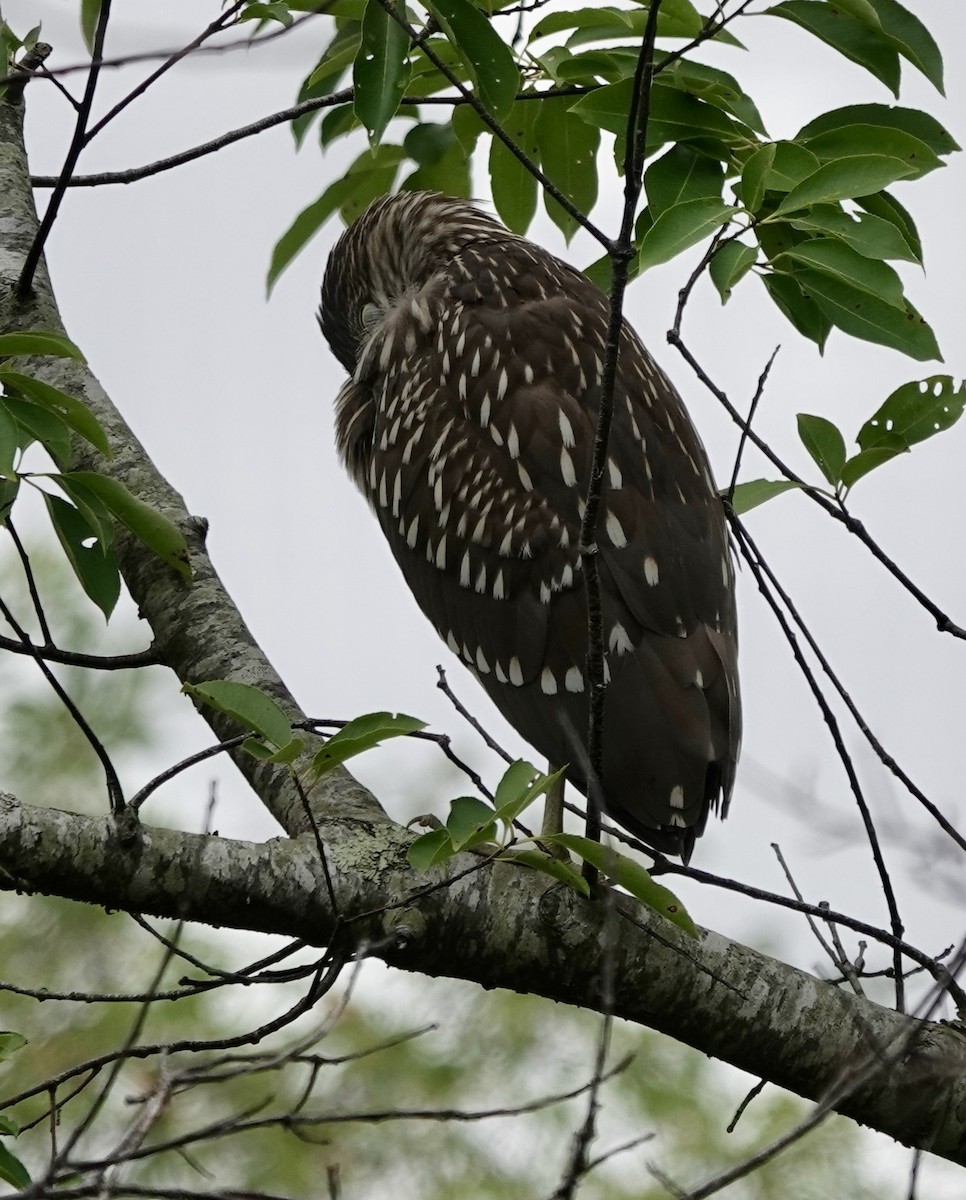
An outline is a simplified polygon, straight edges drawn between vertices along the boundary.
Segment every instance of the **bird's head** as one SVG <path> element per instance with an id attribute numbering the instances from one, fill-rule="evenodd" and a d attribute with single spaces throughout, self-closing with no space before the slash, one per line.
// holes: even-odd
<path id="1" fill-rule="evenodd" d="M 442 266 L 467 245 L 477 240 L 512 236 L 498 221 L 482 212 L 469 201 L 432 192 L 405 192 L 376 200 L 341 236 L 331 252 L 323 282 L 319 324 L 336 357 L 350 374 L 355 370 L 366 335 L 382 318 L 389 306 L 410 292 L 415 293 Z"/>

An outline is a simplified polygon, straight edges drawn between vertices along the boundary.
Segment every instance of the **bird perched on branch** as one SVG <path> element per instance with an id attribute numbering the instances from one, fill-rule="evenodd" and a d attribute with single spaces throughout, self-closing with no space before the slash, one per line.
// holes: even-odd
<path id="1" fill-rule="evenodd" d="M 582 791 L 588 791 L 588 623 L 579 539 L 592 458 L 607 342 L 609 299 L 587 277 L 463 200 L 419 191 L 378 199 L 341 237 L 330 256 L 322 288 L 321 327 L 336 357 L 350 374 L 336 399 L 336 440 L 346 468 L 368 500 L 419 605 L 445 642 L 475 674 L 508 721 Z M 712 807 L 726 814 L 741 736 L 733 573 L 725 520 L 703 448 L 678 394 L 625 321 L 622 332 L 597 538 L 607 685 L 599 798 L 606 814 L 656 849 L 688 857 Z"/>

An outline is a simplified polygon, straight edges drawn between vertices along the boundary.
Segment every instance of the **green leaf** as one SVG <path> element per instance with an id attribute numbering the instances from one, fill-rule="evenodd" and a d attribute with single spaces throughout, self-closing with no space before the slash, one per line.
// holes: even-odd
<path id="1" fill-rule="evenodd" d="M 394 715 L 388 712 L 376 712 L 353 719 L 330 738 L 314 758 L 311 769 L 315 780 L 348 759 L 373 748 L 389 738 L 408 735 L 426 728 L 424 722 L 404 714 Z"/>
<path id="2" fill-rule="evenodd" d="M 103 547 L 113 546 L 115 523 L 111 512 L 98 495 L 82 483 L 77 481 L 70 474 L 50 475 L 50 477 L 75 505 L 93 531 Z"/>
<path id="3" fill-rule="evenodd" d="M 906 303 L 901 280 L 894 270 L 886 264 L 861 255 L 843 242 L 826 238 L 816 238 L 801 242 L 773 260 L 775 270 L 789 270 L 788 265 L 801 263 L 818 269 L 858 290 L 876 297 L 895 308 L 905 310 Z"/>
<path id="4" fill-rule="evenodd" d="M 5 1060 L 24 1047 L 27 1043 L 27 1039 L 18 1032 L 3 1030 L 0 1033 L 0 1061 Z M 4 1116 L 0 1118 L 3 1123 L 0 1127 L 0 1133 L 16 1136 L 19 1132 L 19 1125 L 11 1118 Z"/>
<path id="5" fill-rule="evenodd" d="M 451 125 L 422 124 L 414 127 L 404 140 L 404 150 L 419 163 L 415 171 L 401 181 L 400 190 L 429 190 L 442 192 L 447 195 L 469 197 L 471 192 L 470 160 L 457 138 Z M 435 132 L 427 134 L 430 129 Z"/>
<path id="6" fill-rule="evenodd" d="M 350 102 L 330 108 L 324 115 L 320 123 L 319 138 L 320 147 L 324 150 L 339 138 L 348 134 L 358 127 L 354 104 Z"/>
<path id="7" fill-rule="evenodd" d="M 870 259 L 918 261 L 907 240 L 893 223 L 869 213 L 852 214 L 843 210 L 840 205 L 813 205 L 805 214 L 789 216 L 789 223 L 796 229 L 804 232 L 836 237 L 860 254 Z"/>
<path id="8" fill-rule="evenodd" d="M 0 473 L 12 471 L 18 452 L 34 439 L 25 437 L 23 432 L 8 410 L 4 399 L 0 396 Z"/>
<path id="9" fill-rule="evenodd" d="M 555 858 L 541 851 L 534 849 L 523 849 L 504 852 L 499 858 L 536 870 L 564 883 L 580 894 L 589 898 L 590 894 L 589 885 L 580 872 L 571 862 Z"/>
<path id="10" fill-rule="evenodd" d="M 881 31 L 875 30 L 831 4 L 817 3 L 813 0 L 785 0 L 769 9 L 765 13 L 792 21 L 810 32 L 847 58 L 866 69 L 887 86 L 894 94 L 898 95 L 900 76 L 899 56 L 891 42 Z"/>
<path id="11" fill-rule="evenodd" d="M 332 94 L 346 70 L 354 63 L 361 37 L 361 22 L 349 22 L 335 34 L 312 73 L 308 76 L 299 95 L 299 101 Z"/>
<path id="12" fill-rule="evenodd" d="M 372 151 L 366 151 L 355 160 L 346 174 L 328 187 L 320 198 L 303 210 L 275 245 L 267 277 L 267 292 L 269 296 L 281 274 L 335 211 L 340 211 L 347 221 L 365 209 L 374 199 L 390 190 L 403 155 L 400 147 L 381 144 Z"/>
<path id="13" fill-rule="evenodd" d="M 724 141 L 728 146 L 746 141 L 732 119 L 718 108 L 676 88 L 655 81 L 652 91 L 647 134 L 647 147 L 650 152 L 666 142 L 691 142 L 709 135 Z M 583 97 L 572 106 L 572 111 L 585 121 L 618 135 L 626 136 L 628 116 L 634 84 L 634 80 L 629 78 L 601 88 Z"/>
<path id="14" fill-rule="evenodd" d="M 800 413 L 797 418 L 799 436 L 805 447 L 827 480 L 833 487 L 838 484 L 846 458 L 846 450 L 843 436 L 834 424 L 823 417 Z"/>
<path id="15" fill-rule="evenodd" d="M 542 841 L 561 845 L 589 863 L 609 879 L 629 892 L 644 904 L 668 919 L 690 936 L 698 938 L 699 934 L 696 926 L 679 899 L 668 889 L 657 883 L 640 864 L 608 847 L 584 837 L 564 833 L 541 837 Z"/>
<path id="16" fill-rule="evenodd" d="M 722 243 L 716 251 L 709 265 L 709 272 L 711 279 L 719 294 L 723 303 L 727 302 L 734 287 L 756 262 L 758 255 L 758 249 L 736 240 L 730 240 Z"/>
<path id="17" fill-rule="evenodd" d="M 899 437 L 906 446 L 913 445 L 949 428 L 959 420 L 966 405 L 966 383 L 956 381 L 949 375 L 934 375 L 924 380 L 907 383 L 894 391 L 860 430 L 857 439 L 860 449 L 867 450 L 884 445 L 894 445 L 892 439 Z"/>
<path id="18" fill-rule="evenodd" d="M 790 490 L 797 489 L 800 485 L 794 481 L 758 479 L 737 484 L 731 496 L 731 505 L 737 515 L 742 515 L 773 498 Z"/>
<path id="19" fill-rule="evenodd" d="M 479 97 L 491 115 L 501 121 L 509 115 L 520 86 L 520 76 L 511 49 L 496 32 L 487 17 L 468 0 L 429 0 L 427 7 L 434 15 L 473 77 Z"/>
<path id="20" fill-rule="evenodd" d="M 108 458 L 112 457 L 112 452 L 105 433 L 100 423 L 85 404 L 57 388 L 44 382 L 5 368 L 0 368 L 0 382 L 8 392 L 12 391 L 21 397 L 53 413 L 65 424 L 94 446 Z"/>
<path id="21" fill-rule="evenodd" d="M 448 831 L 444 828 L 439 828 L 422 835 L 409 845 L 407 852 L 407 860 L 414 869 L 425 871 L 453 856 L 456 852 L 452 844 Z"/>
<path id="22" fill-rule="evenodd" d="M 477 113 L 468 103 L 455 107 L 451 121 L 452 129 L 468 159 L 475 150 L 477 142 L 481 134 L 490 132 Z"/>
<path id="23" fill-rule="evenodd" d="M 70 455 L 70 431 L 60 418 L 33 403 L 12 397 L 3 397 L 2 405 L 24 433 L 24 441 L 39 441 L 59 466 L 67 462 Z"/>
<path id="24" fill-rule="evenodd" d="M 397 111 L 410 77 L 408 61 L 410 39 L 398 22 L 394 20 L 377 0 L 368 0 L 362 25 L 361 40 L 353 67 L 354 107 L 355 114 L 368 131 L 371 146 L 378 144 L 389 122 Z"/>
<path id="25" fill-rule="evenodd" d="M 944 95 L 943 78 L 943 62 L 941 53 L 935 41 L 923 23 L 906 8 L 895 0 L 869 0 L 875 10 L 884 33 L 900 55 L 916 66 L 940 93 Z"/>
<path id="26" fill-rule="evenodd" d="M 31 1185 L 31 1178 L 25 1167 L 4 1145 L 0 1144 L 0 1179 L 19 1189 L 25 1189 Z"/>
<path id="27" fill-rule="evenodd" d="M 796 136 L 796 141 L 807 141 L 811 138 L 831 130 L 859 125 L 872 125 L 905 132 L 924 142 L 936 155 L 947 155 L 961 148 L 942 124 L 931 115 L 916 109 L 872 103 L 841 107 L 822 114 L 804 126 Z"/>
<path id="28" fill-rule="evenodd" d="M 640 271 L 667 261 L 691 246 L 702 240 L 727 221 L 738 209 L 734 206 L 726 205 L 719 199 L 699 199 L 686 201 L 671 208 L 660 214 L 641 242 L 638 262 Z"/>
<path id="29" fill-rule="evenodd" d="M 816 203 L 825 203 L 864 196 L 880 191 L 889 184 L 915 173 L 915 168 L 895 157 L 870 154 L 856 154 L 850 159 L 825 163 L 794 187 L 784 198 L 775 211 L 775 215 L 806 208 Z"/>
<path id="30" fill-rule="evenodd" d="M 906 209 L 889 192 L 883 191 L 878 193 L 856 198 L 856 203 L 868 212 L 891 223 L 904 239 L 915 261 L 919 263 L 923 262 L 922 246 L 915 222 Z"/>
<path id="31" fill-rule="evenodd" d="M 666 70 L 662 65 L 664 57 L 656 57 L 657 70 L 661 83 L 669 83 L 725 111 L 750 128 L 764 134 L 763 122 L 755 104 L 743 90 L 735 78 L 719 68 L 706 65 L 687 58 L 678 58 Z"/>
<path id="32" fill-rule="evenodd" d="M 489 171 L 493 201 L 499 216 L 510 229 L 521 234 L 526 232 L 535 214 L 537 205 L 537 179 L 499 138 L 494 136 L 491 143 L 489 158 Z M 522 152 L 535 162 L 540 152 L 535 136 L 536 122 L 541 102 L 519 102 L 514 105 L 504 125 L 505 130 Z"/>
<path id="33" fill-rule="evenodd" d="M 880 445 L 868 450 L 861 451 L 846 462 L 841 475 L 841 484 L 845 490 L 851 489 L 857 481 L 873 470 L 900 454 L 909 452 L 909 448 L 902 439 L 897 437 L 894 445 Z"/>
<path id="34" fill-rule="evenodd" d="M 860 147 L 863 154 L 872 154 L 899 159 L 912 168 L 908 178 L 919 178 L 933 170 L 944 166 L 943 162 L 927 143 L 912 134 L 898 128 L 886 128 L 870 124 L 857 124 L 828 130 L 814 135 L 807 140 L 807 148 L 823 162 L 852 159 Z"/>
<path id="35" fill-rule="evenodd" d="M 761 207 L 764 196 L 766 178 L 775 160 L 776 146 L 773 142 L 763 146 L 749 157 L 743 166 L 741 180 L 741 197 L 744 207 L 750 212 L 757 212 Z"/>
<path id="36" fill-rule="evenodd" d="M 899 309 L 826 273 L 815 270 L 803 270 L 795 275 L 801 286 L 834 325 L 855 337 L 894 348 L 919 361 L 940 360 L 942 356 L 931 328 L 908 302 Z"/>
<path id="37" fill-rule="evenodd" d="M 30 332 L 5 334 L 0 335 L 0 358 L 27 355 L 43 355 L 69 358 L 85 362 L 83 354 L 69 339 L 60 334 L 45 332 Z"/>
<path id="38" fill-rule="evenodd" d="M 571 99 L 560 97 L 529 103 L 539 110 L 533 125 L 533 136 L 539 148 L 539 159 L 546 176 L 583 214 L 589 214 L 597 202 L 598 188 L 597 155 L 600 143 L 600 131 L 571 112 Z M 561 231 L 568 242 L 579 227 L 578 222 L 544 191 L 544 203 L 548 214 Z"/>
<path id="39" fill-rule="evenodd" d="M 44 498 L 53 527 L 77 579 L 86 594 L 103 613 L 107 620 L 112 614 L 120 593 L 120 577 L 116 560 L 109 546 L 101 542 L 95 531 L 77 508 L 56 496 L 44 493 Z"/>
<path id="40" fill-rule="evenodd" d="M 520 760 L 510 765 L 497 788 L 494 801 L 497 818 L 509 825 L 541 795 L 545 794 L 565 774 L 566 766 L 547 776 L 528 762 Z"/>
<path id="41" fill-rule="evenodd" d="M 480 843 L 494 841 L 497 835 L 495 816 L 493 808 L 477 797 L 463 796 L 452 801 L 446 827 L 455 852 Z"/>
<path id="42" fill-rule="evenodd" d="M 192 577 L 187 548 L 183 535 L 174 523 L 155 509 L 134 496 L 120 481 L 92 471 L 69 472 L 59 478 L 81 484 L 95 494 L 117 519 L 149 548 L 185 578 Z"/>
<path id="43" fill-rule="evenodd" d="M 799 276 L 792 277 L 776 273 L 763 273 L 760 277 L 774 303 L 800 333 L 816 343 L 822 351 L 833 323 L 814 299 L 803 290 Z"/>
<path id="44" fill-rule="evenodd" d="M 101 0 L 81 0 L 80 11 L 80 23 L 82 36 L 86 47 L 89 53 L 93 54 L 95 36 L 101 9 Z"/>
<path id="45" fill-rule="evenodd" d="M 232 718 L 245 728 L 251 729 L 279 748 L 287 746 L 293 739 L 291 724 L 287 716 L 275 701 L 263 691 L 251 685 L 235 681 L 217 680 L 194 685 L 185 683 L 181 691 L 206 705 Z"/>
<path id="46" fill-rule="evenodd" d="M 721 163 L 710 158 L 685 144 L 676 144 L 649 166 L 644 175 L 644 186 L 648 208 L 655 218 L 668 209 L 690 200 L 717 200 L 720 204 L 724 178 L 724 169 Z"/>

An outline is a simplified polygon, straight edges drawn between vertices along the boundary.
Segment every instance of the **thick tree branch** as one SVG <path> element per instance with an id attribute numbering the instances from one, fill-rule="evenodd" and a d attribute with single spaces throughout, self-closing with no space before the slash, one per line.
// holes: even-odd
<path id="1" fill-rule="evenodd" d="M 814 1100 L 845 1091 L 835 1109 L 901 1140 L 966 1165 L 966 1037 L 948 1025 L 920 1022 L 856 996 L 710 931 L 692 940 L 656 913 L 621 895 L 616 905 L 620 933 L 613 939 L 613 1014 L 659 1031 Z M 376 837 L 360 825 L 326 848 L 343 930 L 356 954 L 374 953 L 397 968 L 526 992 L 591 1009 L 601 1009 L 600 968 L 608 905 L 588 900 L 523 867 L 461 856 L 448 865 L 450 886 L 438 887 L 445 875 L 415 873 L 405 861 L 409 835 L 397 826 Z M 0 794 L 0 887 L 52 893 L 100 905 L 296 937 L 322 945 L 336 927 L 313 838 L 279 839 L 260 844 L 144 827 L 139 841 L 122 845 L 111 822 L 22 804 Z"/>
<path id="2" fill-rule="evenodd" d="M 44 357 L 24 361 L 24 371 L 83 400 L 102 424 L 114 452 L 110 462 L 86 444 L 76 443 L 71 469 L 93 469 L 122 481 L 133 493 L 172 519 L 186 535 L 194 578 L 187 583 L 135 539 L 119 530 L 116 549 L 124 579 L 142 614 L 152 627 L 158 661 L 170 667 L 183 683 L 236 678 L 270 693 L 295 722 L 306 719 L 292 695 L 258 646 L 211 564 L 204 547 L 206 522 L 189 514 L 181 496 L 165 481 L 87 366 L 72 360 Z M 36 330 L 64 332 L 44 262 L 38 264 L 32 295 L 20 301 L 16 294 L 17 281 L 38 229 L 22 137 L 22 102 L 0 101 L 0 227 L 4 231 L 0 259 L 0 327 L 9 332 Z M 266 806 L 289 833 L 301 833 L 308 827 L 303 807 L 286 771 L 239 753 L 236 762 Z M 374 798 L 344 770 L 329 773 L 312 796 L 321 813 L 338 814 L 342 819 L 386 820 Z M 204 708 L 200 710 L 220 741 L 239 733 L 237 724 Z"/>

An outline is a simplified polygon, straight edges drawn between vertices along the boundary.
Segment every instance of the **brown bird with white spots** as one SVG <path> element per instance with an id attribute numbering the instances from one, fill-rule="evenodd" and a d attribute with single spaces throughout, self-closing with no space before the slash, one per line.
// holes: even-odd
<path id="1" fill-rule="evenodd" d="M 473 671 L 505 717 L 551 764 L 569 763 L 567 779 L 587 792 L 587 617 L 578 545 L 598 413 L 609 310 L 609 299 L 585 276 L 463 200 L 432 193 L 405 193 L 378 200 L 343 234 L 331 254 L 323 283 L 320 323 L 335 355 L 350 374 L 336 401 L 337 444 L 347 469 L 372 506 L 417 602 L 447 644 Z M 607 815 L 652 846 L 687 858 L 713 806 L 725 816 L 733 784 L 741 730 L 733 574 L 726 523 L 703 448 L 677 392 L 625 322 L 622 332 L 598 540 L 607 677 L 600 800 Z"/>

